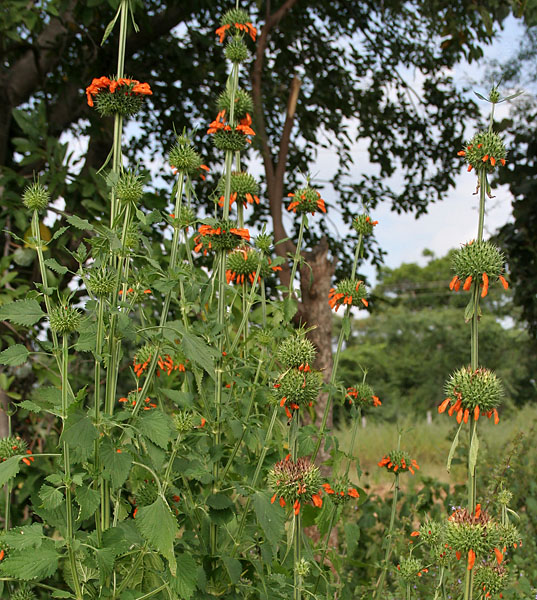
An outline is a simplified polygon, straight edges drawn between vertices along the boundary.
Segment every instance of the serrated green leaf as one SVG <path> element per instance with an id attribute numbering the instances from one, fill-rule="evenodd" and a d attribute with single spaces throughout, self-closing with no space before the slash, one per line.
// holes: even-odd
<path id="1" fill-rule="evenodd" d="M 479 448 L 479 441 L 477 433 L 477 428 L 476 426 L 473 432 L 469 452 L 469 472 L 472 473 L 474 472 L 477 461 L 478 454 Z"/>
<path id="2" fill-rule="evenodd" d="M 49 243 L 56 240 L 57 239 L 66 231 L 68 230 L 68 227 L 64 226 L 57 230 L 52 237 Z"/>
<path id="3" fill-rule="evenodd" d="M 276 547 L 283 535 L 285 520 L 285 511 L 281 510 L 279 505 L 271 504 L 270 500 L 267 494 L 256 492 L 253 497 L 253 505 L 257 520 L 264 532 L 267 539 L 272 547 Z"/>
<path id="4" fill-rule="evenodd" d="M 222 510 L 227 509 L 233 507 L 233 502 L 229 497 L 221 493 L 216 494 L 210 494 L 206 501 L 207 505 L 214 509 L 218 510 Z"/>
<path id="5" fill-rule="evenodd" d="M 355 523 L 348 522 L 344 524 L 345 539 L 347 546 L 347 554 L 349 557 L 352 556 L 360 538 L 360 530 L 359 526 Z"/>
<path id="6" fill-rule="evenodd" d="M 16 344 L 8 348 L 0 353 L 0 364 L 10 366 L 18 366 L 22 364 L 28 360 L 29 352 L 25 346 L 21 344 Z"/>
<path id="7" fill-rule="evenodd" d="M 62 503 L 64 498 L 62 493 L 57 489 L 45 484 L 41 488 L 39 492 L 39 496 L 43 502 L 43 506 L 45 509 L 52 510 L 58 507 Z"/>
<path id="8" fill-rule="evenodd" d="M 171 433 L 172 427 L 172 423 L 170 418 L 162 411 L 154 410 L 152 411 L 147 411 L 138 417 L 137 422 L 137 426 L 142 434 L 146 436 L 155 444 L 164 449 L 167 448 Z"/>
<path id="9" fill-rule="evenodd" d="M 42 544 L 44 538 L 42 524 L 34 523 L 31 525 L 17 528 L 9 530 L 2 538 L 2 542 L 6 544 L 13 550 L 23 550 L 32 547 L 39 548 Z"/>
<path id="10" fill-rule="evenodd" d="M 190 600 L 197 586 L 197 572 L 198 568 L 194 558 L 189 554 L 183 553 L 176 556 L 177 564 L 177 569 L 176 576 L 170 578 L 170 584 L 173 590 L 179 595 L 182 600 Z"/>
<path id="11" fill-rule="evenodd" d="M 295 300 L 291 296 L 287 296 L 283 301 L 284 317 L 286 321 L 290 321 L 294 316 L 298 310 L 298 306 Z"/>
<path id="12" fill-rule="evenodd" d="M 10 552 L 6 558 L 0 563 L 0 573 L 26 581 L 43 579 L 51 576 L 57 571 L 59 555 L 52 540 L 44 539 L 41 547 L 26 549 L 23 551 L 18 551 Z"/>
<path id="13" fill-rule="evenodd" d="M 174 554 L 174 543 L 176 535 L 178 531 L 177 522 L 168 506 L 162 498 L 158 497 L 154 503 L 148 506 L 139 508 L 136 517 L 136 524 L 142 536 L 168 560 L 170 570 L 173 576 L 176 574 L 176 562 Z"/>
<path id="14" fill-rule="evenodd" d="M 59 274 L 64 274 L 68 272 L 68 268 L 64 266 L 59 264 L 55 259 L 51 258 L 49 258 L 44 261 L 47 267 Z"/>
<path id="15" fill-rule="evenodd" d="M 167 397 L 178 406 L 184 408 L 189 408 L 193 407 L 194 403 L 194 396 L 192 393 L 179 390 L 168 389 L 164 389 L 160 391 L 162 391 L 166 397 Z"/>
<path id="16" fill-rule="evenodd" d="M 101 455 L 104 468 L 103 475 L 111 481 L 113 490 L 122 486 L 129 474 L 132 464 L 132 456 L 126 451 L 118 452 L 109 442 L 101 445 Z"/>
<path id="17" fill-rule="evenodd" d="M 19 325 L 29 327 L 36 323 L 46 315 L 41 309 L 39 303 L 34 299 L 30 299 L 28 300 L 21 300 L 5 304 L 0 307 L 0 320 L 6 320 Z"/>
<path id="18" fill-rule="evenodd" d="M 98 491 L 86 486 L 81 486 L 76 489 L 76 494 L 75 499 L 80 508 L 77 520 L 82 521 L 93 515 L 100 503 L 100 494 Z"/>
<path id="19" fill-rule="evenodd" d="M 192 362 L 200 366 L 208 373 L 210 377 L 214 379 L 215 375 L 214 358 L 214 350 L 207 345 L 202 339 L 185 331 L 182 334 L 182 341 L 181 348 L 187 358 Z"/>
<path id="20" fill-rule="evenodd" d="M 76 410 L 69 415 L 65 421 L 63 430 L 60 439 L 61 442 L 66 442 L 71 448 L 75 449 L 80 453 L 82 457 L 88 457 L 94 449 L 94 441 L 98 436 L 97 430 L 86 413 L 81 410 Z"/>
<path id="21" fill-rule="evenodd" d="M 223 561 L 232 583 L 235 584 L 239 581 L 241 575 L 242 569 L 240 561 L 237 559 L 224 556 Z"/>
<path id="22" fill-rule="evenodd" d="M 75 215 L 71 215 L 66 218 L 68 223 L 79 229 L 89 231 L 93 231 L 94 229 L 93 225 L 87 220 L 79 217 Z"/>
<path id="23" fill-rule="evenodd" d="M 458 428 L 449 451 L 446 467 L 447 471 L 450 472 L 453 457 L 459 442 L 459 436 L 462 426 L 462 420 Z"/>
<path id="24" fill-rule="evenodd" d="M 18 456 L 13 456 L 5 461 L 0 463 L 0 486 L 2 486 L 10 479 L 16 476 L 20 469 L 20 461 L 22 457 Z"/>

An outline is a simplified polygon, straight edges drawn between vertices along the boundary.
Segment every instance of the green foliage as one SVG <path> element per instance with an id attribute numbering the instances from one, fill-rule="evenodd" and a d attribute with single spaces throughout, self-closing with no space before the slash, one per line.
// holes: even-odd
<path id="1" fill-rule="evenodd" d="M 147 542 L 161 553 L 168 560 L 171 573 L 175 576 L 177 567 L 174 551 L 174 543 L 176 535 L 178 531 L 176 520 L 172 514 L 169 507 L 163 499 L 159 497 L 153 504 L 138 509 L 136 516 L 136 524 L 140 532 Z"/>

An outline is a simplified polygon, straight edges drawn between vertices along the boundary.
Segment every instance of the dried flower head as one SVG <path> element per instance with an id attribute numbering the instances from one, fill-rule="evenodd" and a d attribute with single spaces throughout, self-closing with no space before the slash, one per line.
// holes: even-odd
<path id="1" fill-rule="evenodd" d="M 375 407 L 380 406 L 382 404 L 378 397 L 374 395 L 373 389 L 369 384 L 362 382 L 353 387 L 347 388 L 346 399 L 347 397 L 350 405 L 354 403 L 360 407 L 364 408 L 371 405 Z"/>
<path id="2" fill-rule="evenodd" d="M 504 167 L 506 163 L 506 150 L 504 142 L 497 133 L 488 130 L 476 133 L 463 150 L 458 152 L 458 156 L 464 156 L 468 164 L 468 171 L 475 169 L 476 171 L 485 170 L 489 173 L 493 172 L 498 161 Z"/>
<path id="3" fill-rule="evenodd" d="M 471 415 L 477 421 L 482 413 L 486 413 L 489 419 L 493 416 L 496 425 L 499 421 L 497 408 L 501 402 L 504 394 L 503 386 L 500 379 L 490 370 L 481 367 L 475 371 L 469 366 L 455 371 L 446 382 L 445 386 L 446 398 L 437 409 L 440 414 L 447 410 L 450 417 L 455 413 L 459 424 L 462 419 L 466 423 Z"/>
<path id="4" fill-rule="evenodd" d="M 385 455 L 378 464 L 379 467 L 384 467 L 389 471 L 395 474 L 409 471 L 413 474 L 415 473 L 414 469 L 419 469 L 417 462 L 413 459 L 410 456 L 407 452 L 400 450 L 392 450 L 389 454 Z"/>
<path id="5" fill-rule="evenodd" d="M 363 281 L 357 281 L 353 279 L 343 279 L 337 284 L 335 288 L 331 288 L 329 292 L 329 304 L 332 309 L 338 310 L 341 305 L 364 307 L 368 307 L 368 302 L 366 298 L 367 294 L 367 290 Z"/>
<path id="6" fill-rule="evenodd" d="M 22 198 L 24 204 L 28 209 L 40 211 L 45 209 L 50 202 L 50 195 L 46 188 L 38 181 L 36 181 L 25 188 Z"/>
<path id="7" fill-rule="evenodd" d="M 274 493 L 271 501 L 273 504 L 278 497 L 281 506 L 292 505 L 295 515 L 299 514 L 301 504 L 312 501 L 314 505 L 318 507 L 322 506 L 321 491 L 321 479 L 319 469 L 306 458 L 298 458 L 295 463 L 288 455 L 285 459 L 277 463 L 270 471 L 268 475 L 268 482 Z"/>
<path id="8" fill-rule="evenodd" d="M 473 281 L 478 281 L 482 287 L 481 297 L 485 297 L 488 292 L 489 282 L 499 280 L 505 290 L 508 288 L 508 283 L 502 274 L 505 260 L 502 252 L 491 243 L 487 241 L 473 241 L 464 245 L 453 254 L 452 270 L 456 273 L 451 281 L 449 286 L 451 290 L 459 291 L 462 282 L 464 291 L 469 291 Z"/>
<path id="9" fill-rule="evenodd" d="M 499 565 L 494 562 L 482 564 L 475 568 L 474 582 L 478 590 L 483 592 L 483 598 L 487 599 L 500 593 L 506 588 L 508 577 L 508 572 L 504 565 Z"/>
<path id="10" fill-rule="evenodd" d="M 373 234 L 374 228 L 378 223 L 378 221 L 373 221 L 368 214 L 364 213 L 364 214 L 359 215 L 354 218 L 352 224 L 353 229 L 359 234 L 363 235 L 365 237 L 369 236 Z"/>
<path id="11" fill-rule="evenodd" d="M 318 191 L 308 185 L 308 186 L 298 189 L 293 193 L 289 193 L 288 197 L 293 198 L 288 207 L 288 210 L 293 212 L 296 214 L 301 214 L 311 212 L 312 215 L 319 211 L 326 213 L 326 208 L 325 203 Z"/>

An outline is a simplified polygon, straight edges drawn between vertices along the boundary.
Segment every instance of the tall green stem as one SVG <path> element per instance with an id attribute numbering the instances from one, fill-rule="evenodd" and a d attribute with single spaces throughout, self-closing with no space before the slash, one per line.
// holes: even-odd
<path id="1" fill-rule="evenodd" d="M 298 264 L 300 262 L 303 237 L 304 230 L 307 218 L 306 214 L 302 214 L 298 238 L 290 277 L 289 290 L 289 294 L 292 298 L 294 291 L 294 281 Z"/>
<path id="2" fill-rule="evenodd" d="M 395 521 L 396 511 L 399 489 L 399 473 L 395 473 L 395 484 L 391 510 L 390 522 L 388 531 L 386 535 L 386 541 L 387 545 L 385 555 L 382 571 L 378 580 L 373 598 L 378 599 L 383 598 L 383 594 L 386 577 L 387 572 L 393 546 L 393 532 Z"/>
<path id="3" fill-rule="evenodd" d="M 299 513 L 294 515 L 294 557 L 294 591 L 293 600 L 301 600 L 302 596 L 302 577 L 299 571 L 301 558 L 301 526 L 300 511 Z"/>
<path id="4" fill-rule="evenodd" d="M 66 516 L 67 536 L 66 543 L 69 562 L 73 580 L 73 585 L 77 600 L 82 600 L 82 596 L 73 546 L 74 535 L 73 530 L 72 497 L 71 487 L 72 483 L 70 471 L 70 457 L 68 444 L 64 440 L 63 445 L 63 454 L 66 492 Z M 67 417 L 68 405 L 68 395 L 67 391 L 68 373 L 68 339 L 66 334 L 62 338 L 61 386 L 62 424 L 63 422 L 62 430 L 65 426 L 65 421 Z"/>

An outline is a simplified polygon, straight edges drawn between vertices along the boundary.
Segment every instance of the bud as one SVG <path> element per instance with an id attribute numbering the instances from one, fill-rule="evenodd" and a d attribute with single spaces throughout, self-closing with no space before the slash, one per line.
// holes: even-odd
<path id="1" fill-rule="evenodd" d="M 258 196 L 259 192 L 259 185 L 253 176 L 246 172 L 232 172 L 230 180 L 231 205 L 234 201 L 241 202 L 245 206 L 248 204 L 259 204 L 260 201 Z M 220 195 L 219 205 L 224 206 L 225 180 L 223 177 L 219 182 L 217 188 L 217 194 Z"/>
<path id="2" fill-rule="evenodd" d="M 24 584 L 19 587 L 15 593 L 10 596 L 10 600 L 37 600 L 37 596 L 33 592 L 31 587 L 27 584 Z"/>
<path id="3" fill-rule="evenodd" d="M 65 335 L 78 330 L 79 328 L 82 316 L 80 312 L 75 308 L 69 305 L 65 306 L 58 306 L 52 309 L 49 317 L 51 329 L 60 335 Z"/>
<path id="4" fill-rule="evenodd" d="M 287 195 L 292 199 L 287 209 L 297 214 L 301 214 L 310 212 L 313 214 L 318 211 L 326 213 L 325 203 L 318 191 L 308 185 L 308 186 L 294 190 L 296 191 Z"/>
<path id="5" fill-rule="evenodd" d="M 38 181 L 27 186 L 24 191 L 22 197 L 23 203 L 28 209 L 40 211 L 46 208 L 50 201 L 50 194 L 42 184 Z"/>
<path id="6" fill-rule="evenodd" d="M 364 214 L 359 215 L 354 218 L 352 224 L 353 229 L 359 234 L 363 235 L 365 237 L 372 235 L 374 228 L 378 223 L 378 221 L 373 221 L 368 214 L 364 213 Z"/>
<path id="7" fill-rule="evenodd" d="M 232 38 L 228 43 L 225 50 L 225 55 L 228 60 L 233 63 L 239 64 L 245 61 L 250 57 L 250 53 L 246 45 L 242 39 Z"/>
<path id="8" fill-rule="evenodd" d="M 319 469 L 306 458 L 299 458 L 295 462 L 288 457 L 286 459 L 279 462 L 269 471 L 268 478 L 269 485 L 275 493 L 271 501 L 274 502 L 278 496 L 282 506 L 289 505 L 293 506 L 295 510 L 295 515 L 299 513 L 301 504 L 307 502 L 313 501 L 316 506 L 322 505 L 322 501 L 320 498 L 320 489 L 321 479 Z"/>
<path id="9" fill-rule="evenodd" d="M 312 342 L 306 338 L 304 333 L 298 333 L 290 336 L 281 342 L 276 353 L 276 360 L 285 368 L 297 368 L 301 366 L 312 365 L 315 361 L 317 352 Z"/>
<path id="10" fill-rule="evenodd" d="M 97 297 L 103 297 L 107 296 L 113 292 L 115 288 L 115 276 L 110 271 L 97 268 L 91 270 L 87 284 L 88 290 Z"/>
<path id="11" fill-rule="evenodd" d="M 243 151 L 246 147 L 249 139 L 241 131 L 220 129 L 213 134 L 213 143 L 215 147 L 222 151 L 230 151 L 234 152 Z"/>
<path id="12" fill-rule="evenodd" d="M 398 575 L 406 582 L 413 582 L 418 577 L 422 576 L 422 566 L 421 562 L 417 559 L 413 557 L 407 557 L 401 561 L 397 569 Z"/>
<path id="13" fill-rule="evenodd" d="M 173 415 L 173 422 L 176 429 L 178 433 L 187 433 L 193 430 L 194 426 L 194 422 L 193 415 L 190 411 L 182 410 Z"/>
<path id="14" fill-rule="evenodd" d="M 0 461 L 4 461 L 13 456 L 18 455 L 24 454 L 26 452 L 27 446 L 26 442 L 19 437 L 9 436 L 4 438 L 0 439 Z"/>
<path id="15" fill-rule="evenodd" d="M 202 159 L 200 154 L 192 147 L 189 139 L 183 136 L 178 138 L 176 143 L 171 150 L 168 158 L 170 166 L 178 170 L 178 171 L 191 176 L 198 175 L 202 165 Z"/>

